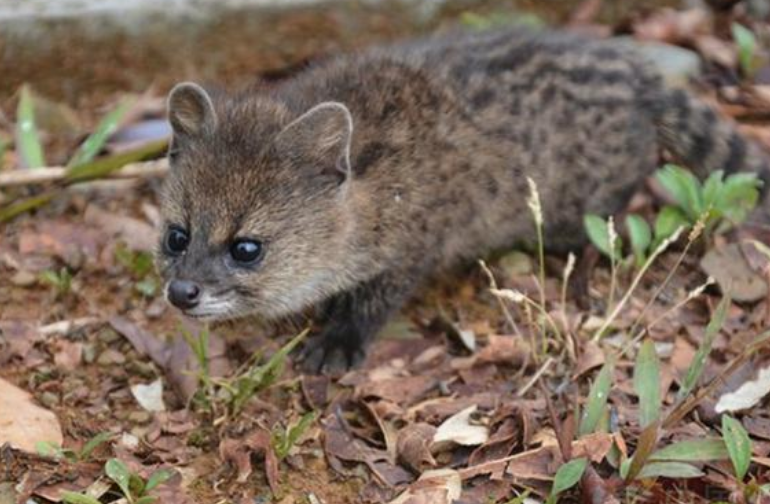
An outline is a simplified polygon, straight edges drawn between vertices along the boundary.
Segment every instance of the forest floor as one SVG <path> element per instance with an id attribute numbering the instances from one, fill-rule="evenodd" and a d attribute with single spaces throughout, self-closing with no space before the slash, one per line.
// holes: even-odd
<path id="1" fill-rule="evenodd" d="M 42 196 L 46 204 L 4 222 L 0 239 L 0 446 L 0 502 L 60 502 L 67 491 L 90 495 L 66 497 L 72 502 L 101 502 L 226 503 L 510 503 L 561 498 L 570 502 L 756 502 L 766 499 L 763 486 L 770 483 L 770 422 L 765 395 L 770 391 L 765 332 L 770 326 L 768 258 L 754 241 L 770 243 L 770 226 L 754 223 L 688 240 L 689 230 L 650 263 L 644 274 L 631 262 L 616 266 L 593 250 L 573 268 L 567 257 L 546 256 L 542 285 L 538 253 L 509 252 L 489 260 L 489 271 L 473 264 L 428 286 L 380 335 L 363 366 L 338 377 L 301 375 L 285 352 L 305 333 L 302 326 L 267 327 L 252 319 L 204 327 L 182 319 L 165 302 L 152 263 L 162 176 L 0 187 L 0 213 L 14 203 Z M 693 85 L 704 98 L 741 123 L 742 131 L 770 148 L 770 68 L 762 56 L 770 25 L 751 18 L 740 6 L 717 13 L 655 9 L 608 26 L 593 21 L 594 1 L 585 2 L 566 28 L 603 36 L 624 34 L 686 48 L 704 64 Z M 164 97 L 150 91 L 127 105 L 97 160 L 143 160 L 162 152 Z M 50 165 L 66 165 L 87 131 L 94 131 L 101 111 L 77 111 L 34 94 L 35 124 Z M 0 177 L 19 172 L 35 157 L 32 135 L 13 135 L 21 118 L 0 123 L 3 150 Z M 653 180 L 630 201 L 629 210 L 653 223 L 671 197 Z M 463 21 L 477 28 L 500 20 L 468 14 Z M 732 28 L 736 22 L 752 29 L 755 49 Z M 565 286 L 565 271 L 571 271 L 572 287 Z"/>

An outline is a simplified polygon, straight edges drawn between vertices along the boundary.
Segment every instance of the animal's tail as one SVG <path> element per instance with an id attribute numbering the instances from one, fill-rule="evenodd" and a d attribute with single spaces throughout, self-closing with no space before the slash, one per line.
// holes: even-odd
<path id="1" fill-rule="evenodd" d="M 722 117 L 708 105 L 683 90 L 672 90 L 667 92 L 659 110 L 658 133 L 660 143 L 672 154 L 676 162 L 688 168 L 701 178 L 716 170 L 722 170 L 727 174 L 742 171 L 755 172 L 763 182 L 762 194 L 767 193 L 770 183 L 770 155 L 757 145 L 738 132 L 734 123 Z"/>

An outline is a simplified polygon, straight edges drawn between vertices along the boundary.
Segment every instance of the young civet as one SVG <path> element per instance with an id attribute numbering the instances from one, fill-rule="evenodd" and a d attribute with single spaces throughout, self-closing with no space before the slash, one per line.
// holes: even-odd
<path id="1" fill-rule="evenodd" d="M 587 212 L 608 215 L 621 211 L 634 191 L 656 167 L 660 146 L 677 161 L 702 175 L 714 170 L 757 172 L 767 179 L 767 157 L 713 111 L 683 90 L 667 90 L 657 73 L 635 54 L 605 41 L 593 41 L 557 33 L 501 31 L 468 35 L 452 35 L 378 49 L 329 61 L 307 70 L 274 89 L 230 95 L 209 94 L 196 84 L 182 82 L 171 91 L 168 101 L 173 138 L 170 154 L 171 169 L 162 203 L 164 226 L 158 258 L 169 301 L 189 316 L 205 320 L 227 319 L 255 313 L 272 320 L 316 307 L 323 328 L 304 351 L 306 369 L 314 371 L 342 370 L 362 360 L 367 343 L 428 275 L 459 262 L 473 260 L 490 251 L 534 240 L 534 225 L 526 204 L 529 176 L 537 183 L 543 205 L 547 246 L 563 251 L 583 244 L 582 217 Z"/>

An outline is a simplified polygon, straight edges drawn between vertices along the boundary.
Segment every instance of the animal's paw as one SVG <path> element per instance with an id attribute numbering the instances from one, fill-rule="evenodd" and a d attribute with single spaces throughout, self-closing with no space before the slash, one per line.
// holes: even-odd
<path id="1" fill-rule="evenodd" d="M 308 340 L 300 353 L 301 367 L 302 371 L 311 374 L 340 374 L 361 364 L 365 358 L 365 339 L 355 332 L 339 328 L 328 328 L 319 335 Z"/>

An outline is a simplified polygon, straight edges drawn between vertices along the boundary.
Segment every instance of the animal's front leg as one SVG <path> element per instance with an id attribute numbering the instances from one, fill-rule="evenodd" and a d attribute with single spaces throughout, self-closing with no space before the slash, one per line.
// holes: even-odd
<path id="1" fill-rule="evenodd" d="M 411 292 L 414 281 L 409 276 L 392 273 L 385 273 L 348 291 L 335 296 L 326 303 L 321 314 L 322 328 L 318 335 L 308 341 L 303 351 L 303 370 L 312 373 L 332 373 L 344 371 L 361 363 L 365 359 L 367 347 L 394 311 L 398 310 Z"/>

